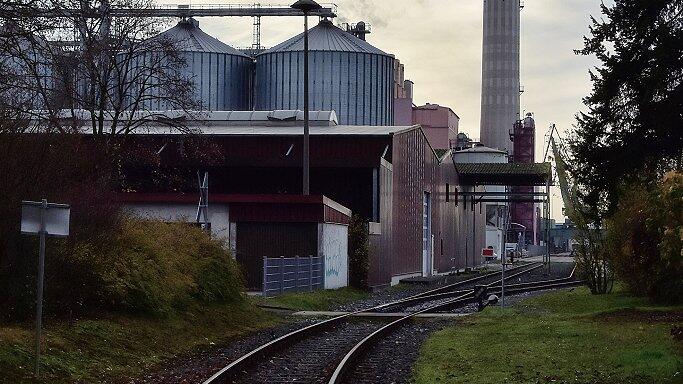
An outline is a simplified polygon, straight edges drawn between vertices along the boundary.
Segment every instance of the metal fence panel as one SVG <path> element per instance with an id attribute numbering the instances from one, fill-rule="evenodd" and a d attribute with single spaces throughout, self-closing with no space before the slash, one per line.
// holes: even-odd
<path id="1" fill-rule="evenodd" d="M 310 291 L 324 288 L 324 257 L 297 257 L 291 258 L 272 258 L 264 257 L 263 270 L 263 297 L 274 296 L 285 293 L 293 292 Z"/>

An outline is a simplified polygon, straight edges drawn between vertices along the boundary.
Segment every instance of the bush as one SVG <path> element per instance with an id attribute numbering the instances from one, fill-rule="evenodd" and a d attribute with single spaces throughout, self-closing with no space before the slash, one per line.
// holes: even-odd
<path id="1" fill-rule="evenodd" d="M 240 268 L 220 241 L 214 239 L 199 228 L 187 224 L 177 223 L 171 224 L 123 219 L 119 230 L 106 239 L 94 237 L 90 240 L 67 241 L 63 240 L 49 240 L 46 262 L 45 307 L 47 316 L 65 318 L 71 318 L 104 310 L 163 317 L 185 308 L 192 303 L 237 302 L 242 300 L 243 280 Z M 15 286 L 13 292 L 19 292 L 22 296 L 13 298 L 13 307 L 8 311 L 3 311 L 5 320 L 24 320 L 33 317 L 35 290 L 35 278 L 24 280 L 24 286 Z M 32 250 L 38 249 L 31 245 Z"/>
<path id="2" fill-rule="evenodd" d="M 73 255 L 67 258 L 71 263 L 89 267 L 99 283 L 96 298 L 102 308 L 108 306 L 112 309 L 158 316 L 164 316 L 184 307 L 194 301 L 211 302 L 229 302 L 241 300 L 243 282 L 241 272 L 236 262 L 218 240 L 212 238 L 200 229 L 186 224 L 178 223 L 172 224 L 126 220 L 119 235 L 105 248 L 94 248 L 87 245 L 77 248 Z"/>
<path id="3" fill-rule="evenodd" d="M 643 186 L 635 186 L 626 191 L 620 201 L 618 211 L 608 222 L 608 243 L 613 256 L 614 267 L 619 277 L 634 294 L 648 296 L 656 301 L 670 303 L 683 303 L 683 224 L 683 174 L 670 172 L 661 182 L 650 188 Z"/>
<path id="4" fill-rule="evenodd" d="M 349 266 L 350 286 L 362 289 L 368 289 L 369 260 L 369 238 L 368 223 L 364 221 L 359 215 L 353 215 L 349 227 Z"/>

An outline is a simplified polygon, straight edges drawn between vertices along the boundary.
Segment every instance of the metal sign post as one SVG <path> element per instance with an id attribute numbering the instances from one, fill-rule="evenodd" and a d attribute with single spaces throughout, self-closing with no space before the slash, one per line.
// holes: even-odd
<path id="1" fill-rule="evenodd" d="M 36 320 L 35 351 L 36 355 L 35 362 L 35 375 L 39 378 L 40 372 L 41 338 L 44 282 L 45 249 L 47 236 L 60 237 L 67 237 L 69 232 L 70 206 L 61 204 L 49 204 L 45 198 L 40 202 L 22 201 L 22 210 L 21 233 L 29 235 L 39 235 L 39 252 L 36 305 Z"/>
<path id="2" fill-rule="evenodd" d="M 506 248 L 506 239 L 508 231 L 509 225 L 508 226 L 509 218 L 509 211 L 506 206 L 500 206 L 501 213 L 499 216 L 500 224 L 500 228 L 502 233 L 501 240 L 501 249 L 500 253 L 501 259 L 501 298 L 500 302 L 501 308 L 505 308 L 505 280 L 506 258 L 507 249 Z M 506 190 L 507 193 L 507 187 Z"/>

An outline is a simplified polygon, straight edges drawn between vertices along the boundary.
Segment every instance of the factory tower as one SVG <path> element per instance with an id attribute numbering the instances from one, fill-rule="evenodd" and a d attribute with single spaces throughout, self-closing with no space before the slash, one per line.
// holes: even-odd
<path id="1" fill-rule="evenodd" d="M 483 38 L 482 90 L 480 139 L 483 144 L 492 148 L 513 153 L 513 148 L 510 134 L 516 121 L 520 120 L 520 0 L 484 0 Z"/>

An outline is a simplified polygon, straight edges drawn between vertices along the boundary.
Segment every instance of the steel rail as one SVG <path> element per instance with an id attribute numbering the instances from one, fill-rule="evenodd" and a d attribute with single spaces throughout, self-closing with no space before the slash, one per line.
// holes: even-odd
<path id="1" fill-rule="evenodd" d="M 445 296 L 454 294 L 449 290 L 500 275 L 500 272 L 493 272 L 484 275 L 451 284 L 441 287 L 394 302 L 352 312 L 316 323 L 310 325 L 282 336 L 263 345 L 242 356 L 211 376 L 202 384 L 227 384 L 230 380 L 243 373 L 244 369 L 258 361 L 260 357 L 274 352 L 287 346 L 292 341 L 333 326 L 359 314 L 375 311 L 397 306 L 408 303 L 433 300 L 429 295 L 439 294 Z M 533 266 L 521 273 L 526 273 L 534 269 L 542 267 L 543 263 L 532 263 L 510 269 L 510 271 Z M 473 291 L 467 291 L 467 295 L 471 295 Z M 519 274 L 514 274 L 508 277 L 513 277 Z"/>
<path id="2" fill-rule="evenodd" d="M 413 296 L 407 299 L 431 295 L 436 293 L 445 292 L 450 290 L 454 288 L 488 279 L 488 278 L 495 277 L 501 274 L 500 271 L 496 271 L 480 276 L 462 281 L 453 283 L 448 285 L 430 290 Z M 540 262 L 536 262 L 534 263 L 530 263 L 518 266 L 507 270 L 509 272 L 515 271 L 524 268 L 532 266 L 540 266 L 544 265 Z"/>
<path id="3" fill-rule="evenodd" d="M 438 293 L 432 293 L 435 291 L 440 291 L 444 289 L 449 289 L 467 284 L 480 281 L 492 277 L 499 276 L 501 272 L 495 272 L 483 276 L 452 284 L 446 287 L 439 288 L 434 290 L 422 293 L 408 298 L 385 304 L 372 308 L 372 310 L 384 310 L 389 308 L 428 301 L 443 299 L 450 296 L 468 293 L 468 292 L 472 293 L 474 290 L 454 291 L 449 291 Z M 532 271 L 542 267 L 544 265 L 540 263 L 536 265 L 530 264 L 513 268 L 507 271 L 514 271 L 521 268 L 531 267 L 520 272 L 506 277 L 506 280 Z M 499 280 L 486 286 L 492 286 L 493 284 L 500 283 L 500 280 Z"/>
<path id="4" fill-rule="evenodd" d="M 511 293 L 516 293 L 525 292 L 524 288 L 528 287 L 530 291 L 537 290 L 536 287 L 545 284 L 567 284 L 571 285 L 576 270 L 576 266 L 572 271 L 569 276 L 557 279 L 545 280 L 534 282 L 505 285 L 505 291 L 512 290 Z M 490 289 L 490 293 L 501 293 L 501 280 L 496 281 L 496 282 L 486 285 L 487 289 Z M 443 304 L 443 307 L 438 310 L 445 311 L 450 310 L 457 306 L 460 303 L 453 303 L 449 304 L 448 302 Z M 504 277 L 506 281 L 510 278 L 516 277 L 524 273 L 523 272 Z M 539 266 L 532 269 L 540 268 L 543 264 Z"/>
<path id="5" fill-rule="evenodd" d="M 473 291 L 447 302 L 407 315 L 384 326 L 362 340 L 351 349 L 337 366 L 328 383 L 329 384 L 338 384 L 342 383 L 352 366 L 362 355 L 366 351 L 371 347 L 373 343 L 377 342 L 379 337 L 386 334 L 405 322 L 421 314 L 442 311 L 474 301 Z M 558 281 L 561 280 L 572 279 L 574 274 L 575 268 L 569 277 L 546 281 L 534 282 L 532 286 L 518 288 L 506 289 L 506 291 L 516 293 L 547 289 L 562 288 L 579 285 L 585 283 L 582 281 Z M 501 283 L 502 279 L 486 286 L 490 287 L 495 284 Z M 521 272 L 509 277 L 513 277 L 526 272 Z"/>

